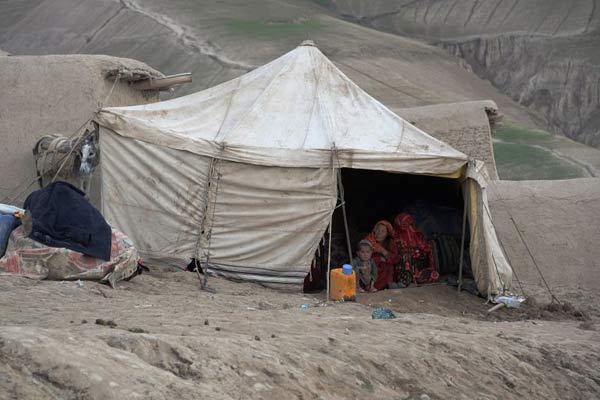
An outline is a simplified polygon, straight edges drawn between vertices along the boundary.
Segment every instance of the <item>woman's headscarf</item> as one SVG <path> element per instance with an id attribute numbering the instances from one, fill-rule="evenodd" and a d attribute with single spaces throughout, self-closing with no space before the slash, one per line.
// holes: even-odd
<path id="1" fill-rule="evenodd" d="M 396 239 L 398 240 L 401 247 L 405 248 L 409 248 L 427 250 L 429 249 L 429 245 L 423 234 L 418 229 L 415 224 L 414 220 L 408 213 L 401 213 L 394 219 L 396 235 Z"/>
<path id="2" fill-rule="evenodd" d="M 379 220 L 374 226 L 371 233 L 364 239 L 370 242 L 373 246 L 373 252 L 381 252 L 381 247 L 385 247 L 389 251 L 389 244 L 396 239 L 396 233 L 392 225 L 389 221 L 385 220 Z M 388 235 L 384 243 L 381 244 L 376 241 L 375 235 L 375 231 L 378 225 L 383 225 L 386 229 Z"/>

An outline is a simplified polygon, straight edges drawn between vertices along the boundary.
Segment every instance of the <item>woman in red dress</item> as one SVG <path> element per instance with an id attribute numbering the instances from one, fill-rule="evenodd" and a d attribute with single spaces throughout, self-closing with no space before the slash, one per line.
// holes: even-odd
<path id="1" fill-rule="evenodd" d="M 439 274 L 436 270 L 432 250 L 423 233 L 418 230 L 412 217 L 406 213 L 401 213 L 394 218 L 396 243 L 396 249 L 402 264 L 399 270 L 401 276 L 395 276 L 396 280 L 399 280 L 406 284 L 413 283 L 421 284 L 438 282 Z"/>
<path id="2" fill-rule="evenodd" d="M 400 260 L 396 250 L 396 241 L 394 228 L 391 223 L 385 220 L 382 220 L 376 223 L 371 233 L 364 239 L 369 241 L 373 246 L 373 253 L 372 258 L 375 262 L 377 266 L 377 280 L 373 286 L 378 290 L 382 290 L 387 288 L 390 283 L 394 282 L 395 266 Z"/>

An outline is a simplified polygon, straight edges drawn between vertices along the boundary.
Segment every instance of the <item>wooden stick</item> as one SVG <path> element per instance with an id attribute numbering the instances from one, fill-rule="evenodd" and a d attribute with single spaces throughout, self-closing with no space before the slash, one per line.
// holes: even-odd
<path id="1" fill-rule="evenodd" d="M 327 282 L 326 280 L 327 288 L 327 301 L 331 300 L 330 299 L 330 286 L 331 254 L 331 249 L 332 233 L 332 229 L 333 211 L 330 219 L 329 232 L 328 254 L 327 269 Z"/>
<path id="2" fill-rule="evenodd" d="M 335 212 L 337 204 L 338 198 L 338 194 L 335 195 L 336 201 L 333 208 L 331 215 L 330 214 L 329 233 L 328 254 L 326 283 L 327 287 L 327 303 L 330 299 L 330 281 L 331 259 L 331 250 L 332 234 L 333 216 Z M 335 149 L 335 144 L 333 141 L 332 146 L 333 150 L 331 154 L 332 182 L 335 178 L 336 184 L 332 189 L 337 190 L 337 182 L 336 170 L 334 164 L 334 156 L 337 156 L 336 147 Z"/>
<path id="3" fill-rule="evenodd" d="M 349 230 L 347 220 L 344 191 L 342 181 L 341 168 L 338 172 L 338 187 L 339 187 L 338 191 L 340 192 L 341 196 L 342 208 L 343 216 L 345 231 L 347 245 L 349 258 L 349 263 L 352 263 L 352 251 L 351 242 L 349 234 Z"/>
<path id="4" fill-rule="evenodd" d="M 503 303 L 499 303 L 497 304 L 491 308 L 486 311 L 489 313 L 490 313 L 504 307 L 506 305 Z"/>
<path id="5" fill-rule="evenodd" d="M 466 232 L 467 209 L 468 201 L 470 197 L 469 189 L 469 185 L 468 181 L 465 181 L 465 190 L 463 193 L 463 200 L 464 204 L 463 209 L 463 216 L 462 231 L 461 246 L 459 266 L 458 289 L 458 293 L 460 293 L 462 285 L 463 264 L 464 252 L 464 247 Z"/>
<path id="6" fill-rule="evenodd" d="M 192 78 L 191 73 L 182 73 L 180 74 L 172 75 L 159 78 L 151 78 L 142 80 L 131 84 L 131 88 L 138 90 L 167 90 L 176 85 L 181 84 L 192 82 Z"/>

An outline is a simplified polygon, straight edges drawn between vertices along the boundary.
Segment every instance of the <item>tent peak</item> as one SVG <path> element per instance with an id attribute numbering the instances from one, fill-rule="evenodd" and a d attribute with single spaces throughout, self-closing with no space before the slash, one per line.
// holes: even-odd
<path id="1" fill-rule="evenodd" d="M 312 40 L 303 40 L 299 46 L 308 46 L 317 47 L 314 41 Z"/>

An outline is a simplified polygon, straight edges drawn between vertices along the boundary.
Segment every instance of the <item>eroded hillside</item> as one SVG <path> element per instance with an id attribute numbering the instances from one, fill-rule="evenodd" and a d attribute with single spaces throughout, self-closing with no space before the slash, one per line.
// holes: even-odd
<path id="1" fill-rule="evenodd" d="M 327 2 L 327 6 L 346 18 L 374 28 L 407 36 L 417 37 L 444 48 L 467 61 L 475 73 L 491 82 L 504 93 L 527 108 L 534 111 L 544 120 L 545 128 L 593 146 L 600 147 L 600 5 L 597 0 L 575 0 L 557 1 L 537 0 L 525 1 L 517 0 L 467 1 L 445 0 L 436 1 L 336 0 Z"/>
<path id="2" fill-rule="evenodd" d="M 22 2 L 5 4 L 0 19 L 0 48 L 13 54 L 99 53 L 132 58 L 143 61 L 167 74 L 188 71 L 193 72 L 194 84 L 182 88 L 181 94 L 197 91 L 240 75 L 289 51 L 306 38 L 314 40 L 322 51 L 365 90 L 390 107 L 406 107 L 474 99 L 493 99 L 512 119 L 531 125 L 536 122 L 523 108 L 465 69 L 460 60 L 433 46 L 359 26 L 342 20 L 310 1 L 207 1 L 177 0 L 166 3 L 156 0 L 143 1 L 133 0 L 114 1 L 110 0 L 26 0 Z"/>
<path id="3" fill-rule="evenodd" d="M 465 10 L 465 2 L 457 2 L 450 11 L 443 8 L 445 1 L 431 2 L 431 7 L 420 8 L 421 1 L 378 1 L 238 0 L 174 0 L 167 3 L 156 0 L 24 0 L 17 2 L 4 2 L 0 6 L 0 49 L 15 55 L 28 54 L 105 54 L 141 60 L 166 74 L 192 71 L 194 82 L 178 89 L 172 96 L 185 95 L 237 77 L 284 54 L 306 39 L 313 39 L 322 51 L 353 80 L 370 94 L 392 109 L 396 109 L 442 103 L 489 99 L 494 100 L 508 121 L 529 128 L 548 128 L 546 120 L 555 122 L 553 132 L 563 132 L 562 126 L 569 127 L 568 134 L 587 143 L 595 143 L 593 131 L 600 113 L 594 114 L 598 100 L 593 93 L 597 85 L 588 82 L 595 76 L 593 64 L 582 71 L 574 63 L 569 74 L 573 81 L 569 88 L 587 85 L 586 95 L 577 95 L 577 91 L 556 94 L 545 88 L 549 72 L 532 72 L 506 56 L 505 51 L 492 55 L 484 54 L 481 65 L 477 60 L 482 50 L 473 44 L 485 39 L 473 39 L 481 26 L 490 26 L 483 37 L 498 38 L 500 25 L 486 24 L 483 2 Z M 580 176 L 596 175 L 600 167 L 600 152 L 566 140 L 556 148 L 540 150 L 560 163 L 574 164 Z M 566 27 L 582 25 L 585 12 L 578 9 L 562 24 L 560 33 L 565 39 L 593 35 L 595 20 L 588 23 L 583 33 Z M 522 11 L 516 6 L 506 19 L 505 24 Z M 507 73 L 503 72 L 497 57 L 513 68 Z M 495 22 L 504 8 L 501 3 L 490 20 Z M 546 68 L 562 78 L 560 67 Z M 543 18 L 535 23 L 543 27 L 551 24 Z M 546 99 L 546 115 L 540 107 L 541 99 Z M 409 23 L 404 20 L 409 11 L 413 13 Z M 443 40 L 447 50 L 437 47 Z M 424 26 L 427 36 L 418 33 Z M 563 56 L 552 58 L 558 64 Z M 462 55 L 464 59 L 454 56 L 451 52 Z M 529 78 L 529 72 L 540 78 Z M 546 176 L 534 173 L 533 178 Z M 515 22 L 514 31 L 521 29 Z"/>

